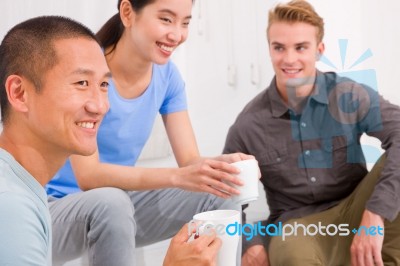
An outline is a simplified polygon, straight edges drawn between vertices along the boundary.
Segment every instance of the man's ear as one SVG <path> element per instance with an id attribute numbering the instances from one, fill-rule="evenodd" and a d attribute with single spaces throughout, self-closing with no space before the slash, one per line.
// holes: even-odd
<path id="1" fill-rule="evenodd" d="M 26 90 L 27 84 L 28 81 L 24 78 L 18 75 L 10 75 L 7 79 L 5 83 L 5 87 L 10 105 L 14 109 L 18 112 L 26 112 L 28 111 L 28 107 L 27 103 L 28 99 L 28 95 Z"/>
<path id="2" fill-rule="evenodd" d="M 134 18 L 135 13 L 131 4 L 129 0 L 122 0 L 120 6 L 120 17 L 122 22 L 125 27 L 129 27 L 133 25 Z"/>
<path id="3" fill-rule="evenodd" d="M 318 52 L 317 53 L 317 58 L 315 59 L 319 60 L 323 54 L 325 49 L 325 46 L 323 42 L 320 42 L 317 47 Z"/>

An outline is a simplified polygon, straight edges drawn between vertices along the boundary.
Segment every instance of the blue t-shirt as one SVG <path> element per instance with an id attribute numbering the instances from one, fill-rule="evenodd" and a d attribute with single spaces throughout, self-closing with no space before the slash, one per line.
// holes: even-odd
<path id="1" fill-rule="evenodd" d="M 19 164 L 7 151 L 0 149 L 0 265 L 5 266 L 21 265 L 40 266 L 51 265 L 51 222 L 45 190 L 38 181 Z"/>
<path id="2" fill-rule="evenodd" d="M 108 95 L 110 104 L 110 110 L 105 116 L 100 126 L 97 138 L 100 161 L 103 162 L 129 166 L 134 166 L 145 144 L 149 137 L 156 117 L 159 112 L 162 115 L 185 110 L 187 109 L 186 97 L 184 87 L 184 83 L 176 67 L 171 61 L 164 65 L 159 65 L 153 64 L 153 70 L 151 82 L 143 94 L 136 98 L 132 99 L 126 99 L 120 96 L 115 86 L 114 82 L 110 80 Z M 59 198 L 69 194 L 81 191 L 78 186 L 69 161 L 69 159 L 66 163 L 46 187 L 48 194 Z"/>

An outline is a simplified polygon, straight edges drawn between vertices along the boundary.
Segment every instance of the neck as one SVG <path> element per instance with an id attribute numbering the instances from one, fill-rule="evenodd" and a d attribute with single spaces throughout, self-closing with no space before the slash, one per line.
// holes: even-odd
<path id="1" fill-rule="evenodd" d="M 114 80 L 117 80 L 119 84 L 127 86 L 133 86 L 142 80 L 151 71 L 153 63 L 149 60 L 145 58 L 138 52 L 132 46 L 132 42 L 127 41 L 124 33 L 123 35 L 117 44 L 115 48 L 111 53 L 107 54 L 108 51 L 106 49 L 106 60 L 110 70 L 111 70 Z"/>
<path id="2" fill-rule="evenodd" d="M 297 79 L 293 82 L 282 82 L 276 81 L 277 88 L 280 95 L 284 102 L 290 106 L 297 106 L 305 101 L 309 96 L 313 94 L 316 76 L 308 77 L 301 80 Z"/>
<path id="3" fill-rule="evenodd" d="M 50 148 L 46 147 L 46 145 L 37 145 L 28 138 L 17 132 L 12 132 L 5 128 L 0 136 L 0 147 L 10 153 L 18 163 L 24 167 L 42 186 L 46 185 L 65 162 L 68 156 L 68 154 L 56 152 L 52 152 Z"/>

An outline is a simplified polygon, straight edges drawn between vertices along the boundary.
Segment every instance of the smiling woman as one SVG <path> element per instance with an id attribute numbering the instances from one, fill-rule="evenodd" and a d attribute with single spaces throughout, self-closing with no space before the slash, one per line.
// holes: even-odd
<path id="1" fill-rule="evenodd" d="M 229 163 L 253 157 L 242 153 L 229 154 L 212 158 L 204 158 L 200 156 L 198 148 L 187 110 L 185 84 L 177 68 L 170 58 L 177 47 L 187 40 L 193 2 L 189 0 L 154 0 L 140 1 L 120 0 L 118 3 L 119 13 L 112 17 L 100 30 L 97 35 L 103 47 L 106 60 L 112 74 L 109 81 L 108 94 L 110 109 L 100 125 L 97 139 L 98 151 L 92 156 L 72 156 L 48 185 L 47 191 L 50 196 L 50 208 L 53 222 L 53 262 L 57 264 L 79 256 L 89 248 L 89 263 L 95 265 L 129 265 L 136 259 L 133 251 L 136 246 L 147 245 L 172 236 L 199 211 L 213 210 L 218 208 L 231 209 L 241 208 L 228 199 L 230 195 L 239 193 L 231 184 L 242 185 L 235 175 L 238 170 Z M 160 113 L 166 132 L 179 168 L 142 168 L 134 166 L 151 132 L 155 119 Z M 111 192 L 103 187 L 112 187 L 126 190 L 121 193 Z M 86 130 L 91 121 L 79 121 L 80 128 Z M 83 228 L 80 220 L 81 216 L 90 217 Z M 121 247 L 109 250 L 109 246 Z M 88 233 L 84 228 L 92 228 Z M 100 232 L 101 236 L 92 236 Z M 82 208 L 76 208 L 77 204 Z"/>

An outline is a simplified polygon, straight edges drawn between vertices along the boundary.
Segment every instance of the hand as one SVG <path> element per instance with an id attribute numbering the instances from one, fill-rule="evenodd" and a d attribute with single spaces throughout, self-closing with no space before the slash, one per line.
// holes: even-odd
<path id="1" fill-rule="evenodd" d="M 233 163 L 238 161 L 254 159 L 256 158 L 252 155 L 248 155 L 243 153 L 233 153 L 231 154 L 224 154 L 216 157 L 213 159 L 223 161 L 229 163 Z M 261 177 L 261 172 L 259 168 L 258 175 L 259 180 Z"/>
<path id="2" fill-rule="evenodd" d="M 365 210 L 363 214 L 360 226 L 365 226 L 365 228 L 369 228 L 373 226 L 377 227 L 376 235 L 366 234 L 364 229 L 359 233 L 355 234 L 350 250 L 351 252 L 351 260 L 352 266 L 384 266 L 381 254 L 383 243 L 384 236 L 383 235 L 384 225 L 384 221 L 382 217 L 378 215 L 367 210 Z M 378 233 L 378 228 L 382 228 L 381 231 L 382 235 Z"/>
<path id="3" fill-rule="evenodd" d="M 256 245 L 249 248 L 242 257 L 242 266 L 269 266 L 269 261 L 267 253 L 263 245 Z"/>
<path id="4" fill-rule="evenodd" d="M 206 234 L 202 235 L 190 242 L 187 242 L 190 236 L 188 232 L 188 224 L 185 224 L 173 239 L 172 239 L 165 258 L 164 261 L 163 266 L 188 266 L 186 265 L 195 266 L 216 266 L 216 260 L 217 254 L 222 244 L 221 240 L 217 238 L 215 232 L 212 234 Z M 191 232 L 192 234 L 195 232 Z"/>
<path id="5" fill-rule="evenodd" d="M 203 158 L 195 163 L 178 169 L 177 175 L 173 177 L 172 182 L 174 186 L 191 191 L 204 192 L 210 193 L 223 198 L 229 198 L 233 194 L 239 194 L 239 191 L 228 184 L 231 183 L 237 185 L 243 185 L 242 181 L 234 175 L 239 173 L 239 169 L 224 161 L 212 159 L 205 159 Z"/>
<path id="6" fill-rule="evenodd" d="M 252 159 L 256 159 L 255 158 L 253 155 L 249 155 L 242 153 L 234 153 L 230 154 L 223 154 L 219 156 L 213 158 L 216 160 L 223 161 L 229 163 L 233 163 L 239 161 Z"/>

